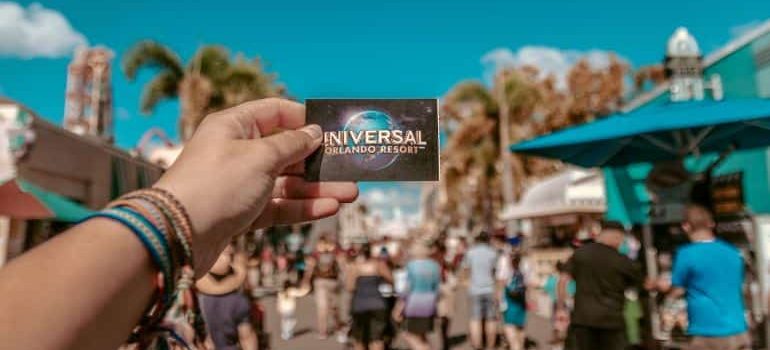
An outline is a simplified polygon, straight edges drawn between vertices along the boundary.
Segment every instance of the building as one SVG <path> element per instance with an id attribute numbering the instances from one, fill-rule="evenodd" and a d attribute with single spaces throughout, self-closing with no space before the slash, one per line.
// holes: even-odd
<path id="1" fill-rule="evenodd" d="M 77 49 L 68 67 L 67 83 L 65 96 L 64 127 L 78 135 L 86 135 L 100 138 L 108 142 L 113 142 L 113 115 L 111 73 L 111 62 L 114 56 L 112 51 L 104 47 L 86 48 L 82 47 Z"/>
<path id="2" fill-rule="evenodd" d="M 32 110 L 10 99 L 0 98 L 0 264 L 58 233 L 124 193 L 153 184 L 163 174 L 161 168 L 112 145 L 112 93 L 110 85 L 110 61 L 113 54 L 106 48 L 80 49 L 69 66 L 64 123 L 64 128 L 50 123 Z"/>
<path id="3" fill-rule="evenodd" d="M 725 151 L 722 155 L 710 154 L 697 154 L 678 161 L 631 165 L 603 169 L 607 199 L 607 217 L 640 228 L 645 246 L 647 271 L 651 274 L 669 267 L 661 263 L 674 255 L 677 246 L 687 241 L 680 229 L 684 205 L 694 200 L 695 186 L 705 184 L 699 191 L 709 196 L 708 205 L 716 213 L 717 234 L 722 238 L 730 241 L 742 251 L 757 274 L 748 274 L 745 283 L 746 290 L 750 290 L 753 308 L 749 310 L 760 323 L 754 339 L 768 339 L 758 333 L 770 334 L 767 320 L 770 283 L 770 174 L 770 149 L 765 148 L 736 152 Z M 737 100 L 745 98 L 770 98 L 770 20 L 719 49 L 703 57 L 694 37 L 684 28 L 677 29 L 667 43 L 664 64 L 667 81 L 638 96 L 625 105 L 624 113 L 682 101 L 719 100 Z M 664 332 L 658 329 L 657 336 L 661 339 L 665 338 Z M 758 344 L 763 349 L 767 344 Z M 656 314 L 654 306 L 651 313 Z"/>

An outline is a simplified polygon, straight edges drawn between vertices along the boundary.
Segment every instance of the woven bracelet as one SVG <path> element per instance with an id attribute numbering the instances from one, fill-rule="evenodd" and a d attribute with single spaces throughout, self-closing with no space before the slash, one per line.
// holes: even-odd
<path id="1" fill-rule="evenodd" d="M 157 240 L 153 240 L 153 236 L 147 227 L 143 228 L 137 225 L 134 220 L 127 218 L 125 214 L 114 209 L 107 209 L 102 211 L 89 215 L 84 221 L 94 218 L 106 218 L 118 223 L 127 228 L 138 237 L 150 254 L 153 261 L 161 271 L 164 264 L 166 264 L 167 258 L 164 256 L 163 247 Z"/>
<path id="2" fill-rule="evenodd" d="M 186 209 L 172 193 L 164 189 L 156 187 L 148 188 L 149 191 L 154 192 L 159 194 L 170 202 L 173 208 L 179 212 L 181 216 L 183 221 L 183 226 L 187 229 L 183 232 L 188 242 L 192 243 L 193 230 L 192 221 Z"/>
<path id="3" fill-rule="evenodd" d="M 174 233 L 184 250 L 185 256 L 185 261 L 181 264 L 192 266 L 193 260 L 191 241 L 191 227 L 185 215 L 186 212 L 179 202 L 172 199 L 172 197 L 162 194 L 161 192 L 147 189 L 133 192 L 128 194 L 122 198 L 130 200 L 135 199 L 141 199 L 149 202 L 160 210 L 167 219 L 172 224 Z"/>
<path id="4" fill-rule="evenodd" d="M 136 212 L 124 207 L 116 207 L 118 208 L 107 209 L 94 215 L 104 214 L 103 216 L 119 221 L 133 231 L 142 241 L 151 253 L 155 252 L 153 259 L 160 271 L 164 276 L 164 302 L 168 301 L 172 296 L 174 292 L 174 266 L 170 254 L 169 243 L 157 227 L 156 227 L 145 218 Z"/>
<path id="5" fill-rule="evenodd" d="M 175 233 L 176 229 L 173 224 L 169 221 L 158 207 L 151 202 L 143 198 L 134 198 L 130 199 L 119 199 L 109 204 L 107 208 L 113 208 L 126 207 L 136 212 L 141 215 L 157 228 L 162 233 L 165 238 L 170 250 L 170 256 L 174 273 L 171 280 L 175 281 L 178 280 L 182 271 L 180 267 L 185 265 L 184 261 L 186 254 L 178 243 Z"/>
<path id="6" fill-rule="evenodd" d="M 104 218 L 124 226 L 137 237 L 148 252 L 153 262 L 159 270 L 153 278 L 153 283 L 156 287 L 157 293 L 153 303 L 149 305 L 145 314 L 133 331 L 129 339 L 139 339 L 147 330 L 151 329 L 161 321 L 173 298 L 174 292 L 174 285 L 169 280 L 169 268 L 168 253 L 159 238 L 160 234 L 157 230 L 153 233 L 152 225 L 141 221 L 138 214 L 133 214 L 117 208 L 101 210 L 88 216 L 81 222 L 96 218 Z"/>

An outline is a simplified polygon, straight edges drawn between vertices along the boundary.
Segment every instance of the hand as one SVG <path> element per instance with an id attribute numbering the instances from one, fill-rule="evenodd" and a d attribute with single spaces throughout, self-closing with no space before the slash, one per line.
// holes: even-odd
<path id="1" fill-rule="evenodd" d="M 643 286 L 645 290 L 650 291 L 657 291 L 658 287 L 657 279 L 651 277 L 647 277 L 644 281 Z"/>
<path id="2" fill-rule="evenodd" d="M 359 192 L 355 183 L 306 183 L 301 176 L 304 159 L 321 145 L 323 131 L 316 125 L 305 126 L 305 107 L 298 103 L 280 99 L 270 98 L 247 103 L 207 116 L 174 164 L 155 185 L 172 192 L 185 207 L 191 217 L 194 234 L 193 240 L 194 266 L 196 276 L 200 276 L 208 270 L 232 237 L 252 229 L 281 224 L 289 224 L 317 219 L 336 214 L 341 202 L 354 201 Z"/>
<path id="3" fill-rule="evenodd" d="M 393 321 L 400 322 L 404 320 L 404 314 L 400 312 L 393 311 L 393 314 L 390 316 L 393 316 Z"/>
<path id="4" fill-rule="evenodd" d="M 404 317 L 403 316 L 403 312 L 399 309 L 394 309 L 391 316 L 394 321 L 398 323 L 402 322 Z"/>

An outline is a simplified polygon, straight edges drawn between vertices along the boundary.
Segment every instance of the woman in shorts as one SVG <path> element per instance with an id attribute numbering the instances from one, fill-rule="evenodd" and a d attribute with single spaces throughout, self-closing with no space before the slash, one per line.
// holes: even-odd
<path id="1" fill-rule="evenodd" d="M 440 282 L 440 267 L 430 256 L 431 250 L 425 243 L 416 243 L 410 252 L 411 260 L 406 266 L 407 278 L 407 289 L 405 293 L 399 300 L 393 312 L 394 319 L 402 322 L 402 328 L 405 332 L 404 337 L 410 349 L 419 350 L 426 350 L 431 348 L 427 336 L 433 329 L 433 323 L 436 313 Z"/>
<path id="2" fill-rule="evenodd" d="M 352 293 L 351 308 L 352 323 L 350 333 L 353 340 L 355 349 L 383 350 L 384 346 L 383 337 L 389 321 L 386 301 L 379 291 L 379 287 L 382 282 L 392 284 L 393 280 L 391 272 L 387 266 L 381 261 L 372 257 L 370 245 L 365 244 L 346 274 L 346 287 Z"/>
<path id="3" fill-rule="evenodd" d="M 520 257 L 514 255 L 511 259 L 511 265 L 513 269 L 513 273 L 504 290 L 505 304 L 505 308 L 503 312 L 504 330 L 505 337 L 511 350 L 523 350 L 525 341 L 524 329 L 526 321 L 526 287 L 523 274 L 520 268 Z"/>

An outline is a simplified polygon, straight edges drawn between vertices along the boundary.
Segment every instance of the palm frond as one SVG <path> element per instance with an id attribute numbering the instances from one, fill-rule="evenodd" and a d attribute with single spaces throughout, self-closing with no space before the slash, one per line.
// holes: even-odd
<path id="1" fill-rule="evenodd" d="M 481 109 L 482 112 L 488 115 L 495 115 L 498 110 L 498 106 L 489 90 L 485 85 L 478 81 L 463 81 L 454 86 L 447 94 L 444 100 L 444 110 L 447 117 L 459 120 L 464 119 L 463 113 L 462 109 L 468 107 Z"/>
<path id="2" fill-rule="evenodd" d="M 141 98 L 140 107 L 143 114 L 151 114 L 155 107 L 161 100 L 174 98 L 178 96 L 178 89 L 180 81 L 179 77 L 170 71 L 163 71 L 156 76 L 155 78 L 145 85 Z"/>
<path id="3" fill-rule="evenodd" d="M 231 106 L 250 100 L 255 99 L 282 95 L 283 90 L 281 86 L 276 83 L 277 76 L 271 73 L 265 72 L 259 60 L 247 61 L 241 58 L 237 58 L 235 62 L 231 64 L 222 81 L 219 87 L 224 99 L 224 103 Z"/>
<path id="4" fill-rule="evenodd" d="M 223 46 L 217 45 L 207 45 L 199 48 L 187 65 L 187 70 L 201 75 L 206 77 L 215 84 L 221 81 L 225 76 L 230 64 L 230 53 L 228 49 Z"/>
<path id="5" fill-rule="evenodd" d="M 133 46 L 123 57 L 122 66 L 125 74 L 129 80 L 135 79 L 137 72 L 143 67 L 167 70 L 173 75 L 179 78 L 183 75 L 181 60 L 171 49 L 166 46 L 154 41 L 146 40 L 148 41 L 142 41 Z"/>
<path id="6" fill-rule="evenodd" d="M 509 107 L 509 112 L 511 116 L 511 121 L 517 124 L 521 123 L 525 119 L 529 119 L 541 99 L 540 93 L 536 87 L 531 82 L 526 79 L 524 75 L 516 70 L 511 69 L 502 71 L 498 74 L 495 88 L 501 97 L 505 99 Z"/>

